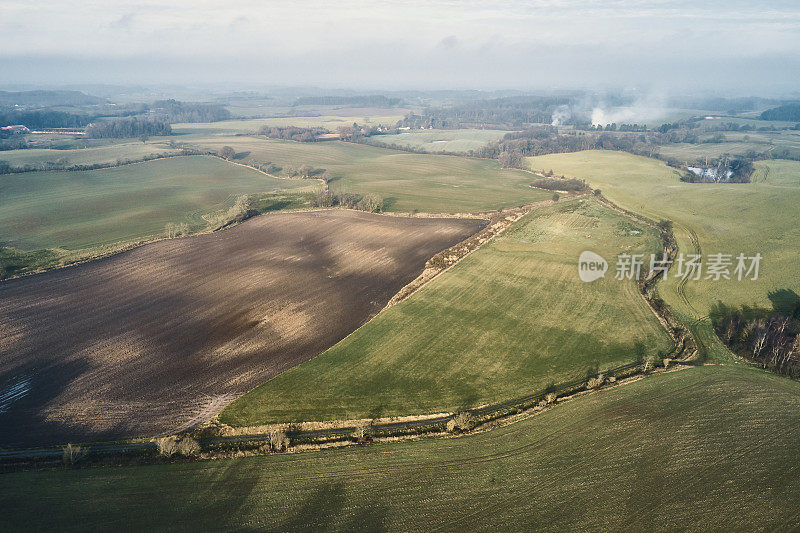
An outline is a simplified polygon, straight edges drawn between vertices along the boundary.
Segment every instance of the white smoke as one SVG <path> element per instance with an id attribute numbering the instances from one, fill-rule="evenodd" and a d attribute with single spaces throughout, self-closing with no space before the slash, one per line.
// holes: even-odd
<path id="1" fill-rule="evenodd" d="M 613 123 L 620 124 L 625 123 L 652 124 L 663 119 L 667 116 L 668 110 L 665 97 L 659 95 L 652 94 L 638 98 L 629 106 L 606 107 L 602 105 L 594 107 L 591 114 L 591 121 L 594 126 L 605 126 Z"/>
<path id="2" fill-rule="evenodd" d="M 551 125 L 556 126 L 562 125 L 566 121 L 572 117 L 572 113 L 570 109 L 567 105 L 561 105 L 554 110 L 552 114 L 552 118 Z"/>

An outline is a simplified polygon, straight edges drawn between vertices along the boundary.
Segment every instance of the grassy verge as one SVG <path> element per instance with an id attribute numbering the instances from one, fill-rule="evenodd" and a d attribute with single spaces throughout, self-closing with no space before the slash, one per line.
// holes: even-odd
<path id="1" fill-rule="evenodd" d="M 655 253 L 661 244 L 654 229 L 640 225 L 600 204 L 596 199 L 588 197 L 562 202 L 537 210 L 520 220 L 505 233 L 466 258 L 406 300 L 390 308 L 325 353 L 282 374 L 235 401 L 221 413 L 222 421 L 235 426 L 292 421 L 361 418 L 449 411 L 508 400 L 587 373 L 670 350 L 673 343 L 641 297 L 634 282 L 613 280 L 613 273 L 593 283 L 583 283 L 578 279 L 577 258 L 583 250 L 593 250 L 607 257 L 623 252 Z"/>
<path id="2" fill-rule="evenodd" d="M 705 366 L 661 375 L 571 401 L 525 421 L 481 434 L 455 439 L 431 439 L 370 447 L 185 464 L 11 473 L 0 476 L 0 529 L 58 530 L 99 529 L 241 529 L 300 530 L 384 529 L 457 529 L 646 530 L 780 530 L 797 528 L 800 482 L 792 466 L 798 463 L 800 431 L 800 383 L 744 367 Z"/>

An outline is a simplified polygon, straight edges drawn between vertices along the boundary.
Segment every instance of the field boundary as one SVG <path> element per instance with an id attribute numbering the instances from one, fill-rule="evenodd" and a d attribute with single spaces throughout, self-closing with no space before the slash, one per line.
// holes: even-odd
<path id="1" fill-rule="evenodd" d="M 520 414 L 533 413 L 557 405 L 580 394 L 590 393 L 625 384 L 631 378 L 669 371 L 667 367 L 658 369 L 654 366 L 636 361 L 605 370 L 597 374 L 587 375 L 514 399 L 461 412 L 469 415 L 471 422 L 468 428 L 452 431 L 447 424 L 461 413 L 449 413 L 426 418 L 393 422 L 378 422 L 366 419 L 355 425 L 312 430 L 296 429 L 297 425 L 283 424 L 291 444 L 287 451 L 291 453 L 334 445 L 366 444 L 375 441 L 387 441 L 428 436 L 465 435 L 493 429 L 492 424 L 517 422 Z M 272 434 L 266 433 L 227 435 L 208 435 L 209 428 L 184 434 L 196 439 L 201 451 L 197 456 L 185 457 L 179 460 L 192 461 L 270 453 L 268 449 Z M 136 439 L 129 441 L 86 443 L 80 444 L 85 464 L 133 464 L 171 462 L 158 454 L 158 446 L 155 440 Z M 35 468 L 48 468 L 63 461 L 65 445 L 24 449 L 0 450 L 0 472 L 4 472 Z M 689 368 L 694 365 L 673 366 L 674 370 Z"/>

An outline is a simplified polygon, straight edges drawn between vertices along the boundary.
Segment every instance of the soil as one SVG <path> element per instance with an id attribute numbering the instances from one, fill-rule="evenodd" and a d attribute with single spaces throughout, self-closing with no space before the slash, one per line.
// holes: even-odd
<path id="1" fill-rule="evenodd" d="M 145 437 L 169 433 L 194 426 L 220 409 L 221 404 L 330 347 L 379 312 L 394 294 L 423 271 L 428 258 L 484 228 L 484 220 L 388 217 L 345 210 L 328 210 L 311 212 L 275 213 L 257 217 L 223 232 L 158 242 L 89 263 L 0 283 L 0 392 L 24 381 L 28 389 L 0 412 L 0 448 Z"/>

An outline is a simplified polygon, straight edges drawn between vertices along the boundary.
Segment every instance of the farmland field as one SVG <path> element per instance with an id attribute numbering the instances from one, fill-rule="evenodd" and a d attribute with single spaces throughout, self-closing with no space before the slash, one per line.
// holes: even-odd
<path id="1" fill-rule="evenodd" d="M 750 256 L 760 252 L 763 256 L 758 280 L 690 280 L 684 286 L 673 276 L 659 287 L 664 299 L 691 325 L 698 321 L 696 331 L 707 346 L 711 358 L 726 358 L 727 350 L 717 341 L 706 318 L 712 305 L 719 300 L 729 305 L 758 305 L 769 308 L 768 292 L 778 289 L 788 289 L 800 293 L 800 263 L 796 252 L 800 247 L 800 230 L 794 215 L 800 202 L 800 162 L 786 161 L 757 161 L 752 184 L 706 184 L 681 182 L 677 171 L 658 161 L 619 152 L 588 151 L 528 158 L 532 169 L 552 169 L 557 173 L 587 179 L 593 187 L 599 187 L 608 198 L 624 207 L 657 219 L 673 219 L 680 251 L 693 254 L 698 248 L 706 256 L 711 253 L 746 254 Z"/>
<path id="2" fill-rule="evenodd" d="M 63 171 L 33 172 L 0 176 L 0 242 L 23 249 L 54 248 L 79 249 L 122 241 L 140 239 L 161 233 L 168 222 L 185 222 L 195 229 L 206 225 L 201 215 L 230 205 L 236 194 L 254 193 L 310 186 L 309 182 L 274 179 L 250 168 L 231 164 L 216 158 L 199 156 L 172 158 L 99 170 L 67 172 Z"/>
<path id="3" fill-rule="evenodd" d="M 296 169 L 304 165 L 326 170 L 333 179 L 330 185 L 332 191 L 358 193 L 373 193 L 383 198 L 386 211 L 407 212 L 413 210 L 436 213 L 475 212 L 525 204 L 549 198 L 551 194 L 528 187 L 533 178 L 529 173 L 511 169 L 501 169 L 497 161 L 428 154 L 415 154 L 370 146 L 336 141 L 313 143 L 303 143 L 247 137 L 208 137 L 192 141 L 205 149 L 218 150 L 228 144 L 241 154 L 241 162 L 253 161 L 276 164 L 285 172 L 290 168 Z"/>
<path id="4" fill-rule="evenodd" d="M 171 149 L 164 142 L 150 142 L 132 141 L 127 143 L 120 143 L 109 145 L 84 148 L 68 149 L 43 149 L 33 148 L 0 152 L 0 160 L 6 161 L 12 166 L 36 165 L 51 162 L 62 162 L 67 165 L 109 164 L 121 160 L 138 160 L 151 155 L 173 154 L 179 151 Z"/>
<path id="5" fill-rule="evenodd" d="M 479 230 L 486 223 L 474 220 L 388 217 L 342 210 L 266 214 L 222 232 L 162 241 L 94 262 L 0 283 L 0 393 L 17 386 L 29 391 L 22 398 L 0 409 L 0 446 L 147 436 L 178 429 L 215 401 L 227 401 L 280 372 L 310 358 L 347 335 L 383 307 L 390 297 L 419 273 L 430 256 Z"/>
<path id="6" fill-rule="evenodd" d="M 591 198 L 582 198 L 539 208 L 406 300 L 390 308 L 331 349 L 308 362 L 282 374 L 233 402 L 220 416 L 230 425 L 254 425 L 271 422 L 359 418 L 440 412 L 511 399 L 543 389 L 549 384 L 583 376 L 589 369 L 615 366 L 671 349 L 673 343 L 639 294 L 634 282 L 613 280 L 614 272 L 591 284 L 580 282 L 577 272 L 577 258 L 583 250 L 593 250 L 607 257 L 625 251 L 656 252 L 661 244 L 654 230 L 635 224 Z"/>
<path id="7" fill-rule="evenodd" d="M 662 156 L 676 159 L 680 161 L 693 161 L 702 162 L 705 157 L 714 158 L 724 155 L 739 156 L 746 156 L 750 153 L 763 154 L 776 158 L 785 157 L 800 158 L 800 131 L 787 130 L 776 132 L 723 132 L 725 142 L 704 142 L 697 144 L 680 143 L 663 145 L 658 147 L 658 151 Z M 711 134 L 707 134 L 702 137 L 711 138 Z"/>
<path id="8" fill-rule="evenodd" d="M 351 126 L 355 121 L 363 126 L 365 117 L 369 119 L 368 123 L 374 125 L 394 126 L 404 115 L 404 110 L 384 109 L 363 109 L 361 114 L 350 113 L 343 115 L 336 114 L 313 116 L 287 116 L 263 118 L 250 118 L 239 120 L 232 120 L 209 123 L 196 123 L 174 124 L 173 133 L 180 135 L 188 135 L 211 132 L 218 134 L 251 133 L 257 132 L 262 126 L 276 126 L 321 127 L 335 132 L 339 126 Z"/>
<path id="9" fill-rule="evenodd" d="M 421 149 L 427 152 L 467 152 L 471 150 L 477 150 L 489 142 L 499 140 L 508 132 L 500 130 L 459 129 L 457 130 L 429 130 L 415 131 L 391 135 L 383 135 L 373 138 L 377 143 L 386 144 L 394 144 L 416 149 Z"/>
<path id="10" fill-rule="evenodd" d="M 348 118 L 363 123 L 364 118 L 383 116 L 396 117 L 401 118 L 411 110 L 403 107 L 370 107 L 364 106 L 309 104 L 293 105 L 277 105 L 269 99 L 239 99 L 231 98 L 226 107 L 236 118 L 301 118 L 305 119 L 317 117 L 334 117 L 342 119 Z"/>
<path id="11" fill-rule="evenodd" d="M 524 421 L 480 434 L 454 439 L 433 439 L 317 452 L 170 465 L 20 472 L 0 475 L 0 529 L 79 530 L 87 528 L 148 530 L 170 524 L 193 530 L 504 530 L 512 523 L 517 530 L 740 531 L 793 529 L 800 506 L 800 482 L 795 469 L 800 460 L 800 383 L 749 368 L 711 365 L 653 376 L 631 384 L 576 399 Z"/>

